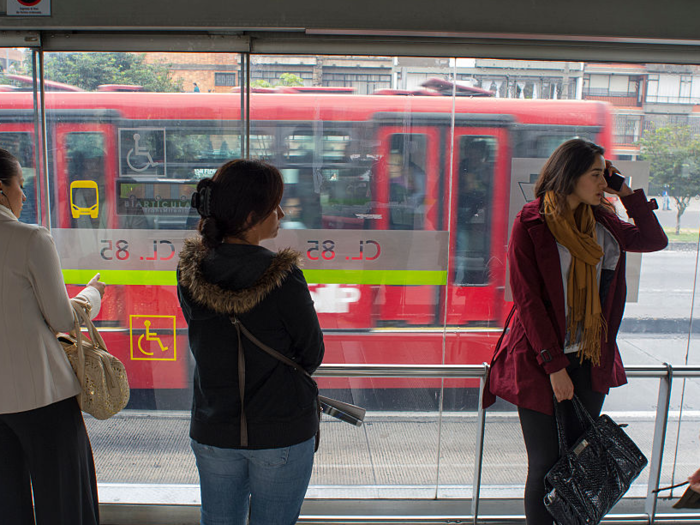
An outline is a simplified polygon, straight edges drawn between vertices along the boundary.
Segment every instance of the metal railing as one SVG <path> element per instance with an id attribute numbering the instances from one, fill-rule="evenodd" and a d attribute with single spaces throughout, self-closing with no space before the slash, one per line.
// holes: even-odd
<path id="1" fill-rule="evenodd" d="M 300 524 L 406 524 L 432 524 L 525 523 L 524 515 L 491 513 L 480 515 L 482 464 L 486 431 L 486 421 L 488 410 L 484 410 L 479 400 L 476 417 L 477 426 L 472 495 L 468 512 L 462 500 L 401 500 L 400 504 L 381 501 L 355 500 L 332 501 L 321 499 L 306 501 L 299 520 Z M 657 378 L 659 382 L 652 449 L 649 459 L 649 474 L 643 512 L 610 514 L 602 521 L 607 525 L 654 524 L 659 525 L 693 523 L 700 523 L 700 513 L 681 513 L 657 514 L 657 495 L 652 492 L 659 486 L 665 442 L 669 420 L 668 416 L 673 382 L 678 379 L 700 378 L 700 366 L 673 366 L 665 364 L 656 366 L 629 366 L 625 368 L 628 378 Z M 397 365 L 375 364 L 338 364 L 321 366 L 315 375 L 319 377 L 338 378 L 468 378 L 480 380 L 480 401 L 489 365 Z M 197 523 L 199 508 L 190 504 L 176 505 L 132 505 L 121 503 L 108 503 L 100 505 L 105 524 L 139 523 L 146 525 L 181 523 Z"/>
<path id="2" fill-rule="evenodd" d="M 473 492 L 470 515 L 432 516 L 333 516 L 331 521 L 325 521 L 323 516 L 302 516 L 302 523 L 453 523 L 524 522 L 524 516 L 479 516 L 479 506 L 485 433 L 486 411 L 482 405 L 481 400 L 489 365 L 429 365 L 339 364 L 321 366 L 315 375 L 321 377 L 441 378 L 471 378 L 480 380 L 479 402 L 477 417 L 477 438 L 473 479 Z M 655 366 L 625 366 L 628 378 L 659 378 L 659 383 L 652 451 L 649 460 L 649 477 L 643 514 L 617 514 L 606 517 L 603 522 L 607 524 L 618 523 L 690 523 L 700 521 L 700 513 L 656 515 L 658 495 L 653 492 L 659 485 L 667 429 L 673 379 L 700 378 L 700 366 L 674 366 L 666 364 Z"/>

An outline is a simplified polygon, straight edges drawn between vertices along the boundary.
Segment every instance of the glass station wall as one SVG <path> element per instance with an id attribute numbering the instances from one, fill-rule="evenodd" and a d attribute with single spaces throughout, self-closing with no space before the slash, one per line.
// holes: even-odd
<path id="1" fill-rule="evenodd" d="M 28 200 L 21 220 L 51 225 L 71 295 L 99 270 L 109 286 L 97 323 L 111 351 L 125 363 L 133 391 L 129 408 L 108 422 L 88 420 L 104 500 L 141 502 L 135 484 L 184 485 L 183 503 L 198 499 L 196 471 L 187 440 L 193 364 L 175 288 L 175 269 L 183 239 L 194 235 L 198 219 L 188 203 L 197 183 L 226 161 L 248 155 L 278 165 L 285 179 L 283 230 L 267 247 L 299 249 L 326 341 L 326 364 L 480 364 L 488 361 L 510 307 L 505 258 L 510 226 L 517 212 L 533 195 L 533 184 L 545 159 L 562 141 L 581 136 L 600 143 L 634 188 L 643 188 L 660 203 L 657 215 L 672 241 L 664 252 L 628 257 L 628 306 L 618 339 L 625 365 L 699 363 L 692 321 L 700 207 L 700 163 L 697 158 L 700 73 L 697 68 L 647 64 L 610 64 L 368 56 L 254 55 L 195 53 L 45 53 L 48 186 L 34 175 L 36 140 L 30 52 L 21 49 L 0 50 L 0 145 L 18 155 L 24 168 Z M 327 394 L 367 407 L 369 416 L 363 429 L 325 418 L 309 498 L 443 498 L 472 496 L 478 380 L 395 378 L 319 378 L 319 385 Z M 499 401 L 487 418 L 483 497 L 522 497 L 526 462 L 515 408 Z M 698 462 L 698 380 L 675 381 L 663 482 L 686 477 Z M 650 450 L 658 381 L 636 380 L 610 394 L 604 409 L 626 422 L 646 453 Z M 249 96 L 247 92 L 245 59 L 250 58 Z"/>

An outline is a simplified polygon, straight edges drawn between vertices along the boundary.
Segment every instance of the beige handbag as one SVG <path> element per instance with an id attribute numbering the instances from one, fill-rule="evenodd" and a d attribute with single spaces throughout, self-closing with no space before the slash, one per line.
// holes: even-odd
<path id="1" fill-rule="evenodd" d="M 120 411 L 127 405 L 130 395 L 128 380 L 124 365 L 114 356 L 109 353 L 103 339 L 90 319 L 86 309 L 90 305 L 80 297 L 71 299 L 75 322 L 74 336 L 70 334 L 58 334 L 58 338 L 81 385 L 82 391 L 77 397 L 81 410 L 102 421 L 111 417 Z M 81 321 L 87 328 L 91 338 L 87 338 L 82 332 L 80 327 Z"/>

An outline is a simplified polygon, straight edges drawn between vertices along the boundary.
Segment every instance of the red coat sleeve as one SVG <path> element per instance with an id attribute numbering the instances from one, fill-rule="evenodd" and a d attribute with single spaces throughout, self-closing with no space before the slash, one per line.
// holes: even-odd
<path id="1" fill-rule="evenodd" d="M 558 331 L 545 304 L 545 285 L 536 254 L 536 247 L 527 229 L 518 216 L 513 226 L 508 256 L 510 281 L 514 302 L 516 306 L 519 320 L 523 327 L 527 338 L 540 366 L 549 374 L 565 368 L 570 363 L 561 347 Z M 561 275 L 552 275 L 547 278 L 561 279 Z"/>
<path id="2" fill-rule="evenodd" d="M 651 252 L 664 249 L 668 243 L 667 237 L 652 210 L 658 208 L 655 200 L 647 201 L 643 189 L 637 189 L 632 194 L 620 199 L 626 210 L 629 217 L 634 220 L 634 224 L 617 219 L 624 250 L 634 252 Z"/>

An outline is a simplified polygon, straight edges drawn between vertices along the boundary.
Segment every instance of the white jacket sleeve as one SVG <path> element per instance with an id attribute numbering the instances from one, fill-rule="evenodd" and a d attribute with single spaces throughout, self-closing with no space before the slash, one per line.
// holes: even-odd
<path id="1" fill-rule="evenodd" d="M 74 328 L 73 313 L 64 283 L 57 251 L 50 233 L 45 228 L 38 228 L 32 235 L 27 247 L 27 260 L 29 272 L 29 278 L 42 314 L 48 325 L 55 331 L 70 331 Z M 84 297 L 91 303 L 91 317 L 96 316 L 101 305 L 99 291 L 91 287 L 87 287 L 78 294 Z"/>
<path id="2" fill-rule="evenodd" d="M 91 286 L 87 286 L 82 291 L 77 294 L 77 297 L 82 297 L 86 299 L 91 306 L 90 315 L 91 320 L 95 318 L 98 314 L 100 310 L 101 306 L 101 296 L 98 290 Z"/>

